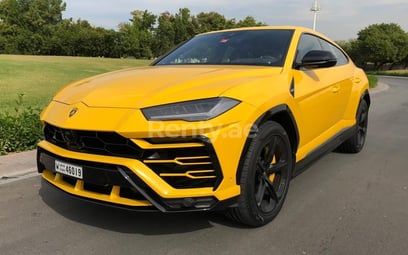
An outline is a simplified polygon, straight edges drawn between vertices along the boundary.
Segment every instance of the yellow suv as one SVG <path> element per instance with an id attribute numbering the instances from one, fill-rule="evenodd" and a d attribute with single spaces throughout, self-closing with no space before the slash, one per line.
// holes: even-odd
<path id="1" fill-rule="evenodd" d="M 344 51 L 332 41 L 323 35 L 305 28 L 284 26 L 247 28 L 219 31 L 198 35 L 155 61 L 148 67 L 128 69 L 101 75 L 70 84 L 59 92 L 42 114 L 45 139 L 39 143 L 37 156 L 38 170 L 46 182 L 69 194 L 101 203 L 138 210 L 158 210 L 164 212 L 223 210 L 231 217 L 249 226 L 261 226 L 271 221 L 282 208 L 291 178 L 316 158 L 335 149 L 351 153 L 359 152 L 364 145 L 367 129 L 368 110 L 370 103 L 367 78 L 362 70 L 356 67 Z"/>

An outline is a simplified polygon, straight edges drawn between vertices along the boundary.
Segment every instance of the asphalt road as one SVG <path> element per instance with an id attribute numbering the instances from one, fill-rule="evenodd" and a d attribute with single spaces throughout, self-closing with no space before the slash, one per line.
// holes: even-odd
<path id="1" fill-rule="evenodd" d="M 131 212 L 94 205 L 75 200 L 41 183 L 39 176 L 31 177 L 8 183 L 0 184 L 0 254 L 223 254 L 331 254 L 368 254 L 373 255 L 408 254 L 408 79 L 380 78 L 382 82 L 390 85 L 388 89 L 372 95 L 372 106 L 370 110 L 369 133 L 365 149 L 359 154 L 353 155 L 333 153 L 326 156 L 292 181 L 286 202 L 279 216 L 267 226 L 255 229 L 245 228 L 227 220 L 216 214 L 173 214 L 169 215 Z"/>

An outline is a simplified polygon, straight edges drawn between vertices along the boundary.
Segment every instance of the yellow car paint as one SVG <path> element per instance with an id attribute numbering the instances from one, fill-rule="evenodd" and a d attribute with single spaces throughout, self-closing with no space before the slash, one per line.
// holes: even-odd
<path id="1" fill-rule="evenodd" d="M 279 67 L 236 65 L 197 65 L 153 66 L 123 70 L 101 75 L 68 85 L 57 94 L 41 116 L 41 121 L 62 130 L 112 132 L 119 134 L 144 151 L 180 150 L 184 148 L 197 149 L 204 147 L 207 140 L 215 154 L 223 177 L 217 187 L 175 188 L 164 179 L 181 177 L 194 180 L 215 178 L 213 169 L 204 167 L 211 160 L 210 155 L 175 156 L 163 159 L 149 158 L 140 159 L 73 151 L 61 147 L 46 140 L 39 142 L 39 157 L 45 152 L 67 161 L 74 161 L 123 166 L 132 172 L 159 197 L 165 199 L 179 199 L 205 197 L 215 197 L 219 202 L 239 196 L 241 191 L 237 174 L 246 144 L 254 126 L 269 110 L 281 106 L 287 107 L 295 119 L 299 137 L 294 155 L 296 162 L 301 161 L 340 132 L 355 125 L 357 109 L 362 96 L 368 89 L 368 82 L 364 72 L 356 67 L 350 59 L 347 64 L 334 67 L 300 70 L 293 67 L 299 40 L 303 34 L 312 34 L 332 44 L 338 46 L 325 36 L 305 27 L 264 27 L 235 29 L 230 31 L 281 29 L 294 30 L 284 63 Z M 237 106 L 212 119 L 192 122 L 182 120 L 152 121 L 147 120 L 141 109 L 154 106 L 216 97 L 225 97 L 241 101 Z M 103 194 L 85 189 L 83 180 L 76 180 L 74 184 L 70 184 L 58 173 L 53 169 L 39 169 L 46 181 L 66 192 L 77 196 L 114 204 L 138 207 L 153 206 L 147 199 L 136 199 L 121 197 L 121 186 L 113 185 L 109 194 Z M 152 169 L 157 164 L 187 167 L 185 172 L 163 172 L 159 174 Z M 200 137 L 201 141 L 177 141 L 181 137 Z M 290 87 L 292 83 L 297 87 L 291 96 Z M 198 169 L 187 169 L 198 165 L 203 166 Z M 274 181 L 275 175 L 270 175 L 270 180 Z M 170 139 L 162 143 L 162 138 Z"/>

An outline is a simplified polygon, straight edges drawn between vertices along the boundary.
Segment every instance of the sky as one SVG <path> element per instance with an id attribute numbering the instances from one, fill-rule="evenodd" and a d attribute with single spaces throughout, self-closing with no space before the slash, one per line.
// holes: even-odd
<path id="1" fill-rule="evenodd" d="M 254 17 L 257 21 L 272 25 L 291 25 L 313 27 L 313 14 L 310 10 L 314 0 L 97 0 L 65 0 L 67 5 L 66 10 L 63 14 L 63 18 L 69 18 L 87 20 L 94 26 L 103 27 L 109 29 L 117 29 L 119 23 L 128 22 L 131 17 L 130 12 L 134 10 L 147 10 L 156 15 L 168 11 L 173 14 L 177 13 L 180 8 L 188 8 L 193 16 L 201 12 L 208 12 L 215 11 L 230 19 L 240 20 L 248 16 Z M 397 23 L 408 33 L 408 0 L 318 0 L 321 10 L 318 14 L 316 30 L 335 40 L 346 40 L 357 38 L 357 33 L 371 24 L 384 23 Z"/>

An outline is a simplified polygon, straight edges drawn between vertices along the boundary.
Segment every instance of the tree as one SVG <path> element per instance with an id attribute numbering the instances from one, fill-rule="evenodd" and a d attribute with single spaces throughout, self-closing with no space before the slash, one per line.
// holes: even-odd
<path id="1" fill-rule="evenodd" d="M 123 23 L 119 26 L 123 45 L 125 54 L 131 56 L 138 58 L 152 58 L 153 56 L 152 47 L 153 49 L 153 36 L 154 26 L 156 22 L 156 16 L 146 10 L 144 11 L 136 10 L 131 12 L 132 16 L 129 23 Z"/>
<path id="2" fill-rule="evenodd" d="M 62 13 L 66 8 L 66 4 L 61 1 L 63 0 L 20 0 L 21 4 L 24 9 L 24 15 L 22 19 L 20 15 L 20 20 L 26 25 L 29 30 L 33 32 L 44 33 L 50 32 L 47 26 L 55 25 L 62 21 Z"/>
<path id="3" fill-rule="evenodd" d="M 181 8 L 177 14 L 175 15 L 174 22 L 173 27 L 174 25 L 175 39 L 174 44 L 176 45 L 191 38 L 196 34 L 196 30 L 197 24 L 195 18 L 196 17 L 191 16 L 190 11 L 188 8 Z"/>
<path id="4" fill-rule="evenodd" d="M 216 12 L 200 13 L 196 16 L 191 15 L 189 8 L 182 8 L 174 15 L 167 12 L 162 13 L 159 17 L 147 11 L 136 10 L 131 12 L 131 17 L 128 22 L 119 24 L 119 32 L 93 26 L 85 20 L 62 19 L 62 12 L 65 11 L 66 5 L 62 0 L 0 0 L 0 53 L 56 55 L 122 57 L 132 56 L 136 58 L 151 58 L 160 56 L 178 44 L 191 38 L 198 33 L 237 27 L 264 25 L 251 17 L 247 17 L 237 23 L 234 19 L 227 19 L 222 15 Z"/>
<path id="5" fill-rule="evenodd" d="M 175 38 L 175 34 L 174 23 L 175 17 L 168 12 L 163 12 L 158 18 L 158 25 L 155 31 L 154 38 L 155 38 L 154 42 L 153 51 L 154 56 L 160 56 L 162 55 L 174 47 Z"/>
<path id="6" fill-rule="evenodd" d="M 198 30 L 197 31 L 198 33 L 202 33 L 216 30 L 220 30 L 228 28 L 232 28 L 234 26 L 230 26 L 229 27 L 230 23 L 227 23 L 227 19 L 222 15 L 216 12 L 212 12 L 206 13 L 202 12 L 197 15 Z"/>
<path id="7" fill-rule="evenodd" d="M 62 21 L 62 12 L 66 9 L 66 4 L 61 1 L 63 0 L 4 0 L 0 2 L 0 36 L 4 37 L 6 42 L 5 53 L 41 54 L 45 42 L 49 40 L 54 30 L 55 25 Z"/>
<path id="8" fill-rule="evenodd" d="M 263 26 L 267 24 L 261 22 L 257 22 L 254 17 L 250 16 L 248 16 L 242 20 L 239 21 L 236 25 L 236 27 L 246 27 Z"/>
<path id="9" fill-rule="evenodd" d="M 362 30 L 358 34 L 358 48 L 364 57 L 364 62 L 370 62 L 374 63 L 375 68 L 378 69 L 383 65 L 387 63 L 395 63 L 400 62 L 406 58 L 408 54 L 408 34 L 397 24 L 393 23 L 387 24 L 383 23 L 381 24 L 373 24 Z"/>
<path id="10" fill-rule="evenodd" d="M 78 56 L 78 49 L 76 41 L 78 40 L 79 32 L 78 24 L 81 23 L 81 20 L 75 21 L 71 19 L 65 19 L 55 26 L 55 30 L 53 34 L 47 44 L 46 47 L 49 55 Z"/>
<path id="11" fill-rule="evenodd" d="M 361 55 L 360 45 L 359 41 L 356 39 L 352 39 L 348 41 L 343 41 L 337 42 L 341 47 L 352 59 L 357 65 L 362 66 L 363 66 L 365 61 L 365 57 L 362 53 Z"/>

